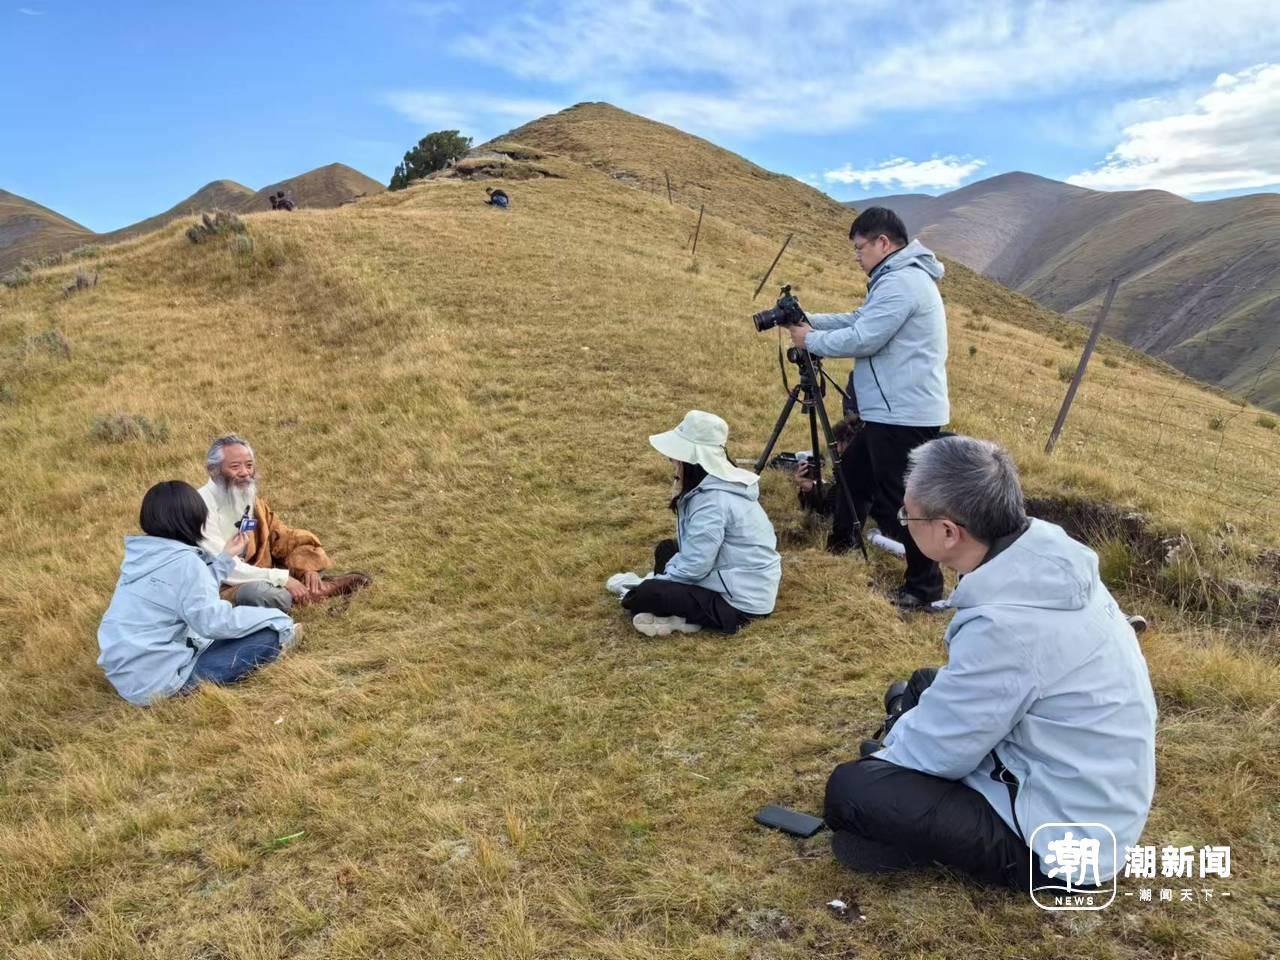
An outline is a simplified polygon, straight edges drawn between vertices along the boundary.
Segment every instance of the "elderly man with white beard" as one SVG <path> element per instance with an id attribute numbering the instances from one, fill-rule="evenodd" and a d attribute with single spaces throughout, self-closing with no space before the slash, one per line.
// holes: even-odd
<path id="1" fill-rule="evenodd" d="M 235 433 L 214 439 L 206 458 L 206 469 L 210 479 L 199 491 L 209 510 L 201 546 L 216 556 L 247 518 L 252 518 L 244 559 L 238 559 L 222 584 L 221 597 L 238 606 L 272 607 L 286 612 L 295 604 L 303 604 L 357 591 L 372 582 L 367 574 L 355 572 L 333 577 L 322 574 L 334 565 L 312 532 L 286 526 L 258 494 L 255 457 L 249 442 Z"/>

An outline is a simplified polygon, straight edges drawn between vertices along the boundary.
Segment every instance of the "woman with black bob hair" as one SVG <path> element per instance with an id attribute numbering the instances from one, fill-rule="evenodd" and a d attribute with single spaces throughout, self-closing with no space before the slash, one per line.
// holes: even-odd
<path id="1" fill-rule="evenodd" d="M 232 683 L 275 659 L 295 642 L 301 630 L 286 613 L 266 608 L 234 607 L 219 597 L 219 585 L 247 544 L 247 536 L 237 533 L 216 558 L 199 547 L 208 508 L 196 489 L 181 480 L 170 480 L 153 485 L 143 497 L 139 520 L 144 535 L 125 537 L 125 554 L 115 593 L 99 627 L 100 665 L 119 694 L 131 703 L 141 705 L 190 690 L 201 682 Z"/>
<path id="2" fill-rule="evenodd" d="M 622 606 L 633 614 L 633 627 L 647 636 L 664 636 L 674 631 L 694 633 L 705 626 L 730 635 L 756 617 L 772 613 L 782 572 L 773 526 L 759 503 L 758 475 L 733 465 L 725 450 L 729 428 L 721 417 L 697 410 L 689 412 L 675 430 L 649 437 L 652 446 L 671 460 L 675 469 L 671 507 L 677 518 L 677 538 L 664 540 L 655 548 L 654 573 L 622 595 Z"/>

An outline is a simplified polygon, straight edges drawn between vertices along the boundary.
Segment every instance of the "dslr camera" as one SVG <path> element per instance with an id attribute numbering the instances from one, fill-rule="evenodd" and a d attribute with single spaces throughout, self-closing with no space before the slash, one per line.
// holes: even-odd
<path id="1" fill-rule="evenodd" d="M 806 322 L 807 318 L 798 301 L 792 294 L 790 284 L 783 284 L 781 288 L 781 293 L 774 307 L 752 315 L 752 321 L 757 332 L 762 332 L 777 326 L 793 326 Z"/>

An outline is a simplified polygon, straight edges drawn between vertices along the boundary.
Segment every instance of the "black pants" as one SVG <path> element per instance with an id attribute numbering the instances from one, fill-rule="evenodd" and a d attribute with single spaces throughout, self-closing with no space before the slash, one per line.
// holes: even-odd
<path id="1" fill-rule="evenodd" d="M 855 485 L 850 488 L 855 503 L 870 501 L 870 511 L 883 535 L 903 543 L 906 553 L 906 572 L 902 588 L 929 602 L 942 598 L 943 578 L 940 567 L 919 550 L 906 527 L 899 523 L 897 514 L 903 503 L 908 454 L 912 449 L 939 436 L 941 427 L 912 427 L 866 422 L 842 458 L 842 476 Z"/>
<path id="2" fill-rule="evenodd" d="M 843 831 L 885 847 L 885 866 L 910 867 L 939 863 L 962 871 L 987 884 L 1026 889 L 1033 856 L 1026 843 L 1004 821 L 982 794 L 958 781 L 950 781 L 871 757 L 838 765 L 828 780 L 825 802 L 825 822 L 834 831 Z M 912 674 L 903 702 L 907 710 L 914 706 L 937 672 L 926 667 Z M 1037 882 L 1042 882 L 1037 861 Z"/>
<path id="3" fill-rule="evenodd" d="M 849 499 L 854 505 L 854 511 L 860 526 L 867 526 L 867 516 L 870 509 L 870 499 L 867 494 L 867 485 L 859 483 L 854 473 L 859 469 L 854 459 L 847 450 L 840 460 L 840 476 L 837 481 L 836 489 L 831 490 L 831 533 L 827 537 L 827 549 L 832 553 L 845 553 L 854 548 L 854 518 L 849 511 Z M 844 490 L 850 490 L 850 498 L 846 500 Z"/>
<path id="4" fill-rule="evenodd" d="M 680 616 L 690 623 L 732 634 L 754 618 L 738 610 L 728 603 L 720 593 L 700 586 L 668 580 L 648 579 L 627 593 L 622 600 L 622 607 L 633 613 L 647 612 L 659 616 Z M 669 538 L 660 542 L 655 549 L 654 572 L 658 574 L 665 572 L 666 565 L 678 551 L 677 543 Z"/>

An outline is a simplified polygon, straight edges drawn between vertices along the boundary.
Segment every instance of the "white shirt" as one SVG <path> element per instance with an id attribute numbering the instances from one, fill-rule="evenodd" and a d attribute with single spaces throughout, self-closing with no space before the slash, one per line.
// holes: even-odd
<path id="1" fill-rule="evenodd" d="M 232 504 L 223 502 L 215 483 L 211 480 L 198 490 L 208 508 L 208 516 L 203 532 L 202 547 L 216 556 L 222 552 L 228 540 L 235 534 L 241 515 Z M 252 565 L 236 557 L 231 571 L 222 582 L 226 585 L 238 585 L 251 582 L 266 581 L 277 587 L 284 587 L 289 577 L 288 570 L 280 568 L 268 568 Z M 258 535 L 267 537 L 268 531 L 257 530 Z"/>

